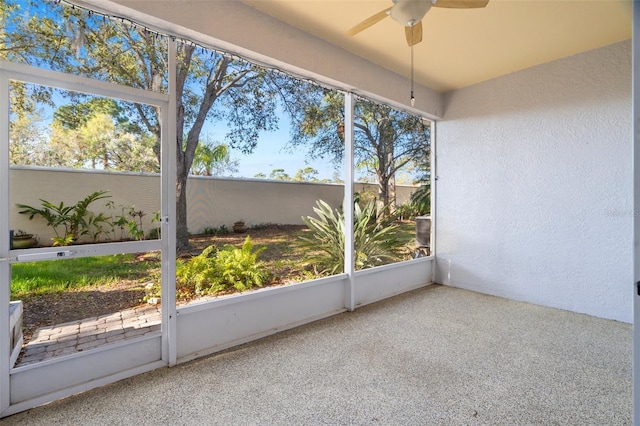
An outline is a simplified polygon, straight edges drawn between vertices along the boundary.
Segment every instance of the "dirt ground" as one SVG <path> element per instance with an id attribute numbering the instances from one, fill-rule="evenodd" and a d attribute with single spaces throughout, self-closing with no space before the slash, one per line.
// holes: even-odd
<path id="1" fill-rule="evenodd" d="M 95 317 L 133 308 L 145 303 L 143 299 L 146 294 L 143 283 L 138 282 L 124 282 L 102 286 L 94 286 L 41 296 L 34 296 L 22 299 L 24 311 L 23 316 L 23 331 L 26 343 L 38 327 L 60 324 L 85 318 Z M 191 238 L 193 249 L 189 254 L 194 255 L 198 254 L 202 249 L 211 244 L 222 245 L 228 244 L 241 245 L 248 234 L 254 242 L 254 247 L 268 245 L 268 249 L 261 253 L 260 259 L 266 261 L 293 256 L 290 252 L 281 250 L 282 246 L 293 239 L 297 233 L 302 232 L 305 227 L 293 225 L 271 225 L 255 229 L 249 229 L 246 233 L 240 234 L 232 233 L 214 236 L 210 235 L 198 235 Z M 285 265 L 273 271 L 273 279 L 269 285 L 281 285 L 295 272 Z"/>

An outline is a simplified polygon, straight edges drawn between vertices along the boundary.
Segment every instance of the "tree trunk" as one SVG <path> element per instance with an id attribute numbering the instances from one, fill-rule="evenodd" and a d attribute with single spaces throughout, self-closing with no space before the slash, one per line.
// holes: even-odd
<path id="1" fill-rule="evenodd" d="M 395 182 L 395 173 L 393 172 L 395 165 L 395 161 L 393 141 L 394 140 L 390 139 L 387 148 L 387 164 L 386 162 L 387 187 L 385 204 L 386 208 L 385 214 L 392 214 L 395 210 L 395 197 L 396 193 Z"/>
<path id="2" fill-rule="evenodd" d="M 395 177 L 388 172 L 393 169 L 393 165 L 395 160 L 393 150 L 393 141 L 389 139 L 381 143 L 384 150 L 379 156 L 377 175 L 378 183 L 377 216 L 379 220 L 389 215 L 391 211 L 395 208 Z"/>
<path id="3" fill-rule="evenodd" d="M 385 175 L 379 174 L 378 177 L 378 196 L 376 202 L 377 219 L 382 219 L 386 213 L 384 208 L 387 206 L 389 198 L 388 187 L 389 178 Z"/>
<path id="4" fill-rule="evenodd" d="M 187 220 L 187 201 L 186 194 L 187 176 L 183 173 L 179 173 L 178 172 L 176 182 L 176 249 L 179 253 L 187 251 L 190 247 Z"/>
<path id="5" fill-rule="evenodd" d="M 389 203 L 388 201 L 389 213 L 391 214 L 395 213 L 397 207 L 396 198 L 396 179 L 395 174 L 392 174 L 389 180 L 388 185 L 388 197 Z"/>

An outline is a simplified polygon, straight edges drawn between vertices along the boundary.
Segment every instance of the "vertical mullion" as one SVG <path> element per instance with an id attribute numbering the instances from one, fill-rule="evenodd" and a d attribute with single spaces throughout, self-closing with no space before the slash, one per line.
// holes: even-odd
<path id="1" fill-rule="evenodd" d="M 349 291 L 347 303 L 347 308 L 351 311 L 355 310 L 354 255 L 354 181 L 354 96 L 353 93 L 349 92 L 345 94 L 345 112 L 344 133 L 345 155 L 344 163 L 345 169 L 344 200 L 343 207 L 345 222 L 344 230 L 345 236 L 344 270 L 349 278 Z"/>
<path id="2" fill-rule="evenodd" d="M 0 69 L 0 207 L 0 261 L 0 383 L 0 415 L 10 406 L 10 382 L 9 377 L 10 365 L 10 328 L 9 307 L 10 299 L 11 267 L 9 261 L 9 198 L 10 194 L 9 169 L 9 80 L 7 74 Z"/>
<path id="3" fill-rule="evenodd" d="M 163 108 L 162 117 L 163 121 L 162 130 L 161 155 L 162 163 L 161 167 L 162 221 L 162 315 L 163 354 L 163 360 L 170 365 L 175 365 L 177 361 L 177 339 L 176 332 L 177 328 L 176 307 L 176 213 L 176 150 L 175 146 L 176 136 L 176 42 L 167 37 L 168 49 L 168 80 L 169 96 L 168 107 Z"/>
<path id="4" fill-rule="evenodd" d="M 430 177 L 430 214 L 431 226 L 429 244 L 430 256 L 436 256 L 436 246 L 437 224 L 436 210 L 437 196 L 437 152 L 436 129 L 436 121 L 430 121 Z M 431 281 L 435 282 L 436 269 L 435 264 L 431 268 L 432 272 Z"/>
<path id="5" fill-rule="evenodd" d="M 633 294 L 633 316 L 634 320 L 633 335 L 633 424 L 640 425 L 640 294 L 640 218 L 638 214 L 640 210 L 640 77 L 639 61 L 640 55 L 640 3 L 633 1 L 633 8 L 632 64 L 632 130 L 633 138 L 632 143 L 633 157 L 633 194 L 634 204 L 633 225 L 634 243 L 633 247 L 634 277 L 631 290 Z"/>

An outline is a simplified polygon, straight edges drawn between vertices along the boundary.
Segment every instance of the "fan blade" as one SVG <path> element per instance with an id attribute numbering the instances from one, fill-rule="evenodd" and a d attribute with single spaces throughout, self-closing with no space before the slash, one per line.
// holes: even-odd
<path id="1" fill-rule="evenodd" d="M 370 17 L 356 25 L 345 33 L 349 36 L 353 36 L 375 24 L 379 22 L 388 16 L 388 12 L 390 11 L 392 7 L 390 7 Z"/>
<path id="2" fill-rule="evenodd" d="M 412 26 L 405 26 L 405 34 L 408 45 L 412 46 L 421 42 L 422 40 L 422 20 Z"/>
<path id="3" fill-rule="evenodd" d="M 483 8 L 488 5 L 489 0 L 438 0 L 431 6 L 435 7 L 450 8 L 457 8 L 461 9 L 468 8 Z"/>

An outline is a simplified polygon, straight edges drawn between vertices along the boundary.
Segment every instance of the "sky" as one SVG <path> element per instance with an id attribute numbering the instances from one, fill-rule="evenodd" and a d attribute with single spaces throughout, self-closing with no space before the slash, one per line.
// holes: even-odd
<path id="1" fill-rule="evenodd" d="M 306 157 L 306 150 L 302 148 L 293 151 L 285 148 L 290 136 L 290 126 L 289 119 L 280 111 L 279 116 L 279 128 L 275 131 L 261 133 L 255 149 L 251 154 L 244 154 L 239 150 L 232 150 L 231 155 L 232 159 L 239 161 L 238 170 L 232 177 L 253 178 L 260 173 L 268 177 L 274 169 L 284 169 L 285 173 L 292 177 L 301 169 L 311 167 L 319 172 L 315 177 L 319 180 L 327 179 L 331 180 L 336 172 L 334 165 L 328 159 L 308 161 Z M 224 123 L 206 123 L 201 134 L 201 139 L 215 143 L 223 143 L 228 129 Z M 42 104 L 42 117 L 47 125 L 53 119 L 53 108 Z M 69 100 L 62 96 L 60 92 L 56 90 L 53 97 L 57 106 L 69 104 Z"/>
<path id="2" fill-rule="evenodd" d="M 314 160 L 308 160 L 306 147 L 297 148 L 293 151 L 285 148 L 290 137 L 290 125 L 288 117 L 283 113 L 279 111 L 279 130 L 261 133 L 254 151 L 250 154 L 244 154 L 238 150 L 231 150 L 231 158 L 238 161 L 237 172 L 233 173 L 232 177 L 254 178 L 258 173 L 268 178 L 274 169 L 283 169 L 285 173 L 291 177 L 295 176 L 299 170 L 311 167 L 318 172 L 314 177 L 319 180 L 332 180 L 337 177 L 341 179 L 344 177 L 343 167 L 336 168 L 329 158 Z M 201 140 L 216 143 L 225 143 L 226 125 L 214 124 L 206 124 L 201 135 Z M 30 3 L 25 0 L 21 0 L 22 6 L 33 13 L 49 13 L 40 11 L 37 3 Z M 356 171 L 356 180 L 362 180 L 365 176 L 366 171 Z M 63 99 L 59 99 L 61 105 L 67 102 Z M 402 180 L 412 179 L 412 176 L 407 175 L 407 179 Z"/>
<path id="3" fill-rule="evenodd" d="M 238 172 L 232 176 L 237 177 L 253 178 L 257 173 L 262 173 L 268 177 L 274 169 L 284 169 L 285 173 L 292 177 L 301 169 L 311 167 L 318 171 L 316 178 L 320 180 L 333 178 L 335 174 L 335 168 L 329 159 L 308 161 L 306 157 L 306 152 L 304 148 L 292 151 L 285 148 L 290 136 L 290 127 L 287 117 L 281 116 L 279 120 L 279 130 L 272 132 L 262 132 L 255 149 L 251 154 L 244 154 L 237 150 L 232 151 L 232 158 L 239 160 Z M 223 142 L 227 127 L 216 126 L 203 129 L 203 135 L 208 135 L 214 142 Z"/>
<path id="4" fill-rule="evenodd" d="M 338 176 L 341 180 L 344 176 L 343 167 L 336 168 L 330 158 L 311 160 L 307 158 L 307 151 L 304 147 L 293 150 L 284 149 L 290 138 L 290 125 L 288 117 L 280 110 L 279 114 L 279 130 L 261 133 L 256 147 L 251 154 L 244 154 L 238 150 L 231 150 L 232 160 L 238 160 L 237 172 L 232 177 L 254 178 L 257 174 L 262 174 L 268 178 L 274 169 L 283 169 L 285 173 L 291 177 L 295 176 L 299 170 L 311 167 L 317 171 L 315 178 L 319 180 L 332 180 Z M 200 140 L 209 141 L 215 143 L 224 143 L 227 130 L 224 124 L 205 124 Z M 23 10 L 35 15 L 51 13 L 39 3 L 31 3 L 25 0 L 19 0 Z M 364 176 L 364 171 L 356 172 L 356 178 L 361 180 Z M 62 99 L 57 99 L 62 104 L 67 102 Z M 58 17 L 52 16 L 55 20 Z"/>
<path id="5" fill-rule="evenodd" d="M 301 169 L 312 167 L 318 171 L 316 179 L 332 179 L 335 174 L 335 168 L 329 160 L 318 160 L 308 163 L 305 158 L 306 150 L 298 149 L 292 152 L 283 149 L 289 139 L 290 128 L 288 118 L 280 113 L 278 130 L 273 132 L 263 132 L 253 153 L 247 155 L 237 151 L 232 151 L 232 158 L 239 160 L 238 171 L 232 176 L 239 177 L 253 178 L 256 174 L 261 173 L 268 177 L 273 169 L 284 169 L 285 173 L 293 177 Z M 214 125 L 206 125 L 201 135 L 203 139 L 208 138 L 213 142 L 220 143 L 224 142 L 224 136 L 226 132 L 226 126 Z M 20 3 L 24 11 L 35 14 L 47 13 L 46 9 L 42 9 L 36 3 L 32 4 L 23 0 Z M 44 107 L 44 120 L 50 120 L 52 115 L 51 107 Z M 56 99 L 58 106 L 68 102 L 59 95 Z"/>

